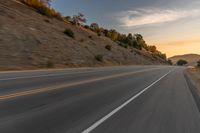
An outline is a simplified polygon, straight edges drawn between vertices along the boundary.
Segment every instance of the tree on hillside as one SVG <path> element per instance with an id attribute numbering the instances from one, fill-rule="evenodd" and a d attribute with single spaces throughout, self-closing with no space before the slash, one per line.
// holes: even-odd
<path id="1" fill-rule="evenodd" d="M 172 60 L 168 59 L 167 61 L 169 65 L 173 65 L 173 64 Z"/>
<path id="2" fill-rule="evenodd" d="M 84 15 L 85 14 L 79 13 L 78 15 L 74 15 L 72 19 L 72 23 L 75 25 L 84 25 L 82 24 L 86 23 L 87 20 L 86 19 Z"/>
<path id="3" fill-rule="evenodd" d="M 116 30 L 112 29 L 109 31 L 111 34 L 111 38 L 114 42 L 115 41 L 118 39 L 119 34 Z"/>
<path id="4" fill-rule="evenodd" d="M 177 65 L 182 66 L 187 64 L 189 63 L 185 60 L 181 59 L 177 61 Z"/>
<path id="5" fill-rule="evenodd" d="M 200 67 L 200 59 L 197 63 L 197 66 Z"/>
<path id="6" fill-rule="evenodd" d="M 153 52 L 151 53 L 156 53 L 157 51 L 157 50 L 156 46 L 148 46 L 148 51 Z"/>
<path id="7" fill-rule="evenodd" d="M 90 28 L 94 31 L 100 30 L 99 29 L 99 25 L 96 23 L 92 23 L 90 26 Z"/>
<path id="8" fill-rule="evenodd" d="M 148 47 L 145 41 L 144 40 L 142 35 L 140 34 L 136 34 L 134 35 L 138 45 L 142 48 L 146 49 L 147 51 L 148 49 Z"/>

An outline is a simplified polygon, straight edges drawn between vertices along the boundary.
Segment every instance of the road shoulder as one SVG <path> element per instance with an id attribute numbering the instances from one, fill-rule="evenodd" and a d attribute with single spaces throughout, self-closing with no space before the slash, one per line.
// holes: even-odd
<path id="1" fill-rule="evenodd" d="M 187 81 L 189 87 L 195 100 L 199 110 L 200 112 L 200 70 L 195 68 L 189 68 L 185 70 L 185 77 Z"/>

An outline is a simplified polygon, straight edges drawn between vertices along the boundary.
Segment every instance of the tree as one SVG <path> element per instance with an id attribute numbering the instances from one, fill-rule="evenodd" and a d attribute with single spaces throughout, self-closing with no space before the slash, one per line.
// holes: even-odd
<path id="1" fill-rule="evenodd" d="M 92 23 L 90 26 L 90 27 L 93 31 L 97 31 L 99 29 L 99 25 L 96 23 Z"/>
<path id="2" fill-rule="evenodd" d="M 114 41 L 116 41 L 118 39 L 119 33 L 115 30 L 111 29 L 113 30 L 110 30 L 111 35 L 111 39 Z"/>
<path id="3" fill-rule="evenodd" d="M 79 15 L 74 15 L 72 19 L 72 23 L 75 25 L 84 25 L 82 24 L 87 23 L 85 22 L 87 21 L 85 17 L 84 19 L 84 15 L 81 13 L 77 14 Z"/>
<path id="4" fill-rule="evenodd" d="M 151 53 L 156 53 L 157 51 L 157 50 L 156 46 L 148 46 L 148 51 L 153 52 Z"/>
<path id="5" fill-rule="evenodd" d="M 177 61 L 177 65 L 182 66 L 187 64 L 189 63 L 185 60 L 181 59 Z"/>
<path id="6" fill-rule="evenodd" d="M 174 65 L 173 64 L 172 60 L 168 59 L 167 61 L 170 65 Z"/>
<path id="7" fill-rule="evenodd" d="M 145 41 L 144 40 L 142 35 L 140 34 L 135 34 L 135 38 L 138 45 L 140 45 L 140 47 L 145 49 L 148 50 L 148 47 Z"/>
<path id="8" fill-rule="evenodd" d="M 200 67 L 200 59 L 197 63 L 197 66 Z"/>

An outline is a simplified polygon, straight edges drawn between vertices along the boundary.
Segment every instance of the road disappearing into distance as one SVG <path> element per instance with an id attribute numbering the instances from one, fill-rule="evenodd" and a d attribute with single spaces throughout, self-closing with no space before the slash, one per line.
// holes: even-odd
<path id="1" fill-rule="evenodd" d="M 51 70 L 28 71 L 14 72 L 4 72 L 0 73 L 0 133 L 91 133 L 177 133 L 200 133 L 200 113 L 196 103 L 190 90 L 190 86 L 187 81 L 184 75 L 185 67 L 163 66 L 123 66 L 121 67 L 89 68 L 75 69 Z"/>

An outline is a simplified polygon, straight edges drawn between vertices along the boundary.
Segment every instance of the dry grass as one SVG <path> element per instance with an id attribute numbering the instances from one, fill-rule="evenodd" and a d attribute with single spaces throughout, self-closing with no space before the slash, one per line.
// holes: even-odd
<path id="1" fill-rule="evenodd" d="M 187 71 L 190 78 L 193 82 L 193 83 L 198 90 L 199 95 L 200 97 L 200 68 L 195 67 L 193 68 L 188 68 Z"/>

